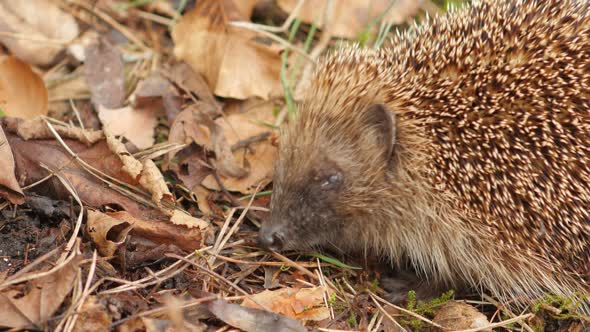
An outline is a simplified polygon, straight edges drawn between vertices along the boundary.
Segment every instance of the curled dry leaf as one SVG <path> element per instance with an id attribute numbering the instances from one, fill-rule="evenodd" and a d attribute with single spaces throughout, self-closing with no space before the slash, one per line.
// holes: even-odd
<path id="1" fill-rule="evenodd" d="M 241 99 L 256 96 L 267 99 L 272 95 L 277 95 L 281 93 L 281 88 L 279 77 L 281 61 L 279 52 L 283 49 L 271 40 L 252 31 L 227 25 L 231 21 L 246 21 L 247 19 L 233 1 L 204 0 L 198 2 L 195 8 L 183 16 L 179 22 L 174 28 L 172 34 L 175 44 L 174 52 L 177 57 L 187 62 L 194 70 L 203 75 L 214 93 L 219 96 Z"/>
<path id="2" fill-rule="evenodd" d="M 221 299 L 219 299 L 208 303 L 208 308 L 213 314 L 226 323 L 247 332 L 261 332 L 282 331 L 303 332 L 307 331 L 297 320 L 259 309 L 250 308 L 230 303 Z"/>
<path id="3" fill-rule="evenodd" d="M 70 14 L 63 11 L 56 5 L 49 0 L 24 1 L 0 0 L 0 42 L 10 49 L 13 54 L 29 63 L 36 65 L 50 65 L 63 48 L 79 34 L 79 29 L 76 21 Z"/>
<path id="4" fill-rule="evenodd" d="M 277 151 L 271 140 L 273 129 L 267 125 L 274 123 L 275 119 L 273 115 L 273 102 L 263 102 L 251 107 L 247 112 L 234 114 L 214 120 L 222 130 L 229 148 L 235 160 L 240 161 L 249 166 L 249 173 L 244 177 L 230 177 L 220 173 L 221 184 L 228 190 L 249 194 L 254 192 L 258 185 L 264 185 L 270 182 L 273 174 L 273 167 Z M 204 179 L 203 184 L 207 188 L 216 190 L 220 189 L 213 176 L 209 176 Z M 216 157 L 215 166 L 219 167 L 219 157 Z M 200 144 L 206 144 L 206 142 L 196 142 Z"/>
<path id="5" fill-rule="evenodd" d="M 25 120 L 8 117 L 4 119 L 4 124 L 7 128 L 9 130 L 16 134 L 21 138 L 25 140 L 42 139 L 52 139 L 55 137 L 49 128 L 45 120 L 39 117 L 29 120 Z M 57 133 L 63 138 L 74 139 L 89 146 L 104 138 L 103 132 L 95 130 L 86 130 L 78 127 L 70 126 L 66 126 L 54 124 L 53 126 Z"/>
<path id="6" fill-rule="evenodd" d="M 113 136 L 107 133 L 107 143 L 112 152 L 118 156 L 123 164 L 122 170 L 138 181 L 142 187 L 151 193 L 153 202 L 160 206 L 161 200 L 165 198 L 170 201 L 174 200 L 169 190 L 160 171 L 152 160 L 146 159 L 142 162 L 134 158 L 128 151 L 124 144 Z"/>
<path id="7" fill-rule="evenodd" d="M 134 226 L 130 234 L 141 237 L 159 244 L 172 244 L 184 250 L 189 251 L 195 250 L 201 248 L 205 242 L 212 234 L 212 228 L 209 223 L 201 219 L 193 218 L 192 227 L 185 225 L 177 225 L 169 223 L 137 218 L 133 216 L 125 211 L 106 213 L 106 215 L 119 220 L 125 221 Z"/>
<path id="8" fill-rule="evenodd" d="M 170 130 L 169 138 L 169 142 L 183 143 L 187 144 L 193 142 L 215 152 L 217 162 L 216 166 L 220 173 L 228 176 L 241 178 L 247 175 L 248 171 L 239 165 L 238 161 L 234 157 L 231 148 L 224 135 L 224 129 L 217 121 L 213 121 L 210 116 L 193 106 L 186 109 L 177 116 Z"/>
<path id="9" fill-rule="evenodd" d="M 123 244 L 128 234 L 133 227 L 132 223 L 114 218 L 106 214 L 89 209 L 88 211 L 86 231 L 93 242 L 95 244 L 100 255 L 107 257 L 113 256 L 120 245 Z"/>
<path id="10" fill-rule="evenodd" d="M 165 73 L 169 79 L 181 88 L 195 94 L 199 100 L 212 105 L 218 106 L 218 103 L 202 75 L 194 71 L 188 64 L 182 62 L 177 64 L 176 64 Z"/>
<path id="11" fill-rule="evenodd" d="M 272 291 L 266 290 L 262 292 L 248 297 L 242 302 L 242 306 L 253 308 L 260 308 L 260 305 L 267 307 L 272 311 L 286 316 L 300 320 L 311 320 L 318 321 L 330 318 L 330 312 L 328 308 L 324 306 L 323 296 L 326 291 L 324 287 L 315 287 L 311 288 L 284 288 Z"/>
<path id="12" fill-rule="evenodd" d="M 145 149 L 151 147 L 154 143 L 154 132 L 157 122 L 155 110 L 151 109 L 135 109 L 129 106 L 117 109 L 111 109 L 101 106 L 98 109 L 98 115 L 103 125 L 104 130 L 110 134 L 125 137 L 139 149 Z"/>
<path id="13" fill-rule="evenodd" d="M 142 162 L 143 169 L 140 177 L 139 182 L 142 187 L 147 189 L 152 195 L 152 201 L 160 204 L 161 200 L 165 198 L 170 201 L 172 201 L 173 197 L 168 188 L 162 174 L 154 162 L 149 159 L 147 159 Z"/>
<path id="14" fill-rule="evenodd" d="M 267 124 L 274 123 L 273 106 L 271 102 L 260 102 L 252 106 L 246 113 L 236 113 L 213 120 L 195 107 L 186 109 L 178 115 L 170 130 L 169 141 L 179 143 L 189 143 L 193 142 L 215 152 L 214 166 L 219 172 L 221 182 L 227 190 L 245 193 L 253 193 L 258 185 L 268 183 L 272 176 L 274 160 L 276 156 L 276 148 L 270 141 L 272 130 Z M 213 175 L 208 175 L 207 167 L 201 167 L 202 154 L 198 149 L 194 149 L 194 157 L 183 155 L 183 160 L 191 163 L 176 172 L 190 189 L 202 182 L 205 187 L 216 190 L 220 189 Z M 202 176 L 206 176 L 203 181 Z"/>
<path id="15" fill-rule="evenodd" d="M 370 22 L 386 11 L 391 4 L 391 0 L 377 0 L 371 1 L 370 6 L 366 0 L 340 0 L 333 2 L 333 11 L 330 24 L 333 35 L 346 38 L 353 39 L 357 38 L 361 32 L 366 30 Z M 389 10 L 383 20 L 396 24 L 400 24 L 405 22 L 415 16 L 420 11 L 422 0 L 397 0 Z M 318 0 L 314 1 L 306 1 L 303 5 L 298 15 L 301 20 L 307 23 L 314 23 L 320 26 L 323 25 L 324 14 L 327 2 L 326 0 Z M 279 7 L 290 14 L 297 4 L 299 0 L 278 0 Z"/>
<path id="16" fill-rule="evenodd" d="M 105 133 L 106 141 L 110 151 L 117 155 L 123 164 L 122 170 L 135 179 L 142 173 L 143 167 L 140 161 L 139 161 L 131 155 L 123 143 L 114 136 L 109 133 Z"/>
<path id="17" fill-rule="evenodd" d="M 42 115 L 46 115 L 48 107 L 48 92 L 42 79 L 37 74 L 33 72 L 30 66 L 13 56 L 4 56 L 0 58 L 0 108 L 5 115 L 27 119 Z"/>
<path id="18" fill-rule="evenodd" d="M 449 330 L 459 330 L 484 327 L 490 324 L 486 316 L 471 305 L 461 302 L 453 301 L 449 301 L 444 304 L 438 310 L 433 320 L 433 321 Z M 486 330 L 484 329 L 481 331 L 491 331 L 491 329 Z"/>
<path id="19" fill-rule="evenodd" d="M 86 80 L 91 92 L 91 100 L 96 108 L 102 107 L 110 109 L 121 108 L 125 99 L 125 76 L 124 65 L 121 54 L 116 48 L 100 38 L 87 46 L 85 50 L 85 74 Z"/>
<path id="20" fill-rule="evenodd" d="M 24 194 L 15 177 L 15 164 L 13 155 L 9 144 L 2 128 L 0 126 L 0 168 L 3 172 L 0 172 L 0 196 L 7 199 L 14 204 L 23 204 L 25 201 Z"/>
<path id="21" fill-rule="evenodd" d="M 47 275 L 42 276 L 29 281 L 27 287 L 11 287 L 0 290 L 0 327 L 20 329 L 38 326 L 46 322 L 61 305 L 65 297 L 69 294 L 73 287 L 78 273 L 78 267 L 84 256 L 80 255 L 75 257 L 59 269 Z"/>

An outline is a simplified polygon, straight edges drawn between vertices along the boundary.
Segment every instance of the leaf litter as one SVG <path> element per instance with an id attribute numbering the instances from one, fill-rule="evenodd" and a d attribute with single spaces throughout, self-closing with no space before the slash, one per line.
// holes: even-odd
<path id="1" fill-rule="evenodd" d="M 404 326 L 445 326 L 458 329 L 485 329 L 492 322 L 481 311 L 494 303 L 474 304 L 434 301 L 433 311 L 419 312 L 385 302 L 377 280 L 385 271 L 354 257 L 331 257 L 325 253 L 269 253 L 258 248 L 255 237 L 258 226 L 268 215 L 279 129 L 301 97 L 317 57 L 336 47 L 338 37 L 366 45 L 380 46 L 394 24 L 403 29 L 406 23 L 444 9 L 427 0 L 379 1 L 318 1 L 286 0 L 268 1 L 206 0 L 198 1 L 46 0 L 0 1 L 0 42 L 9 53 L 0 59 L 0 222 L 0 327 L 17 329 L 150 331 L 213 330 L 275 331 L 340 330 L 397 331 Z M 511 319 L 492 323 L 496 328 L 517 322 L 526 329 L 532 314 L 510 315 Z"/>

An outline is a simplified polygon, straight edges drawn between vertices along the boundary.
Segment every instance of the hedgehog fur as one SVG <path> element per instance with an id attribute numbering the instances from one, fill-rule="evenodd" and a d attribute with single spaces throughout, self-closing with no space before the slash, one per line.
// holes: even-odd
<path id="1" fill-rule="evenodd" d="M 278 234 L 283 250 L 329 245 L 343 251 L 360 251 L 387 257 L 394 265 L 411 264 L 426 280 L 451 286 L 463 283 L 488 290 L 500 300 L 527 303 L 548 293 L 580 299 L 590 292 L 590 103 L 590 2 L 581 0 L 509 1 L 478 1 L 468 7 L 429 21 L 412 31 L 392 38 L 390 45 L 377 51 L 348 46 L 324 58 L 319 64 L 296 117 L 283 129 L 275 175 L 270 220 L 264 224 L 260 234 Z M 384 105 L 393 116 L 393 150 L 384 149 L 379 121 L 367 121 L 369 111 L 374 104 Z M 345 179 L 331 192 L 322 189 L 324 178 L 332 169 Z"/>

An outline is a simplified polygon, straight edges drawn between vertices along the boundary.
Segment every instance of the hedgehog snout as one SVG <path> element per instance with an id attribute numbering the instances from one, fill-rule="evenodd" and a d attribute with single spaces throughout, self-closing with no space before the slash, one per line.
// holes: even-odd
<path id="1" fill-rule="evenodd" d="M 261 246 L 271 251 L 279 251 L 283 249 L 285 235 L 279 228 L 268 225 L 268 222 L 263 224 L 259 232 L 258 237 L 258 241 Z"/>

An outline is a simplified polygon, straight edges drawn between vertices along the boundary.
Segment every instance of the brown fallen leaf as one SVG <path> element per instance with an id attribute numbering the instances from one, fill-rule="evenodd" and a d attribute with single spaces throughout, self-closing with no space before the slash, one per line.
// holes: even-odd
<path id="1" fill-rule="evenodd" d="M 31 64 L 44 66 L 53 63 L 58 55 L 70 41 L 77 37 L 79 30 L 76 20 L 70 14 L 63 11 L 56 5 L 49 0 L 23 1 L 0 0 L 0 42 L 5 45 L 16 56 Z"/>
<path id="2" fill-rule="evenodd" d="M 260 305 L 264 306 L 274 312 L 299 320 L 311 320 L 318 321 L 326 319 L 330 317 L 330 309 L 324 306 L 323 296 L 325 292 L 325 287 L 314 287 L 312 288 L 284 288 L 272 291 L 266 290 L 260 293 L 249 296 L 242 302 L 242 306 L 250 308 L 261 308 Z"/>
<path id="3" fill-rule="evenodd" d="M 211 192 L 207 189 L 201 185 L 197 185 L 193 190 L 197 196 L 197 202 L 199 209 L 203 214 L 208 215 L 212 213 L 213 211 L 209 202 L 208 198 Z"/>
<path id="4" fill-rule="evenodd" d="M 172 227 L 180 227 L 173 224 L 188 228 L 193 228 L 194 232 L 189 232 L 184 236 L 189 236 L 192 242 L 191 249 L 203 243 L 195 240 L 203 238 L 210 232 L 210 226 L 206 221 L 195 218 L 180 211 L 171 206 L 156 209 L 144 206 L 133 199 L 115 190 L 109 185 L 96 178 L 74 161 L 71 155 L 66 152 L 59 142 L 52 140 L 38 140 L 24 141 L 9 130 L 5 124 L 7 119 L 3 119 L 4 129 L 15 159 L 17 178 L 25 185 L 33 183 L 47 177 L 48 171 L 39 165 L 45 165 L 49 169 L 59 171 L 61 176 L 70 183 L 86 206 L 97 209 L 107 206 L 121 208 L 137 218 Z M 82 160 L 94 169 L 131 186 L 138 187 L 140 182 L 123 170 L 123 164 L 117 155 L 111 152 L 105 140 L 101 141 L 88 147 L 76 141 L 65 139 L 64 143 Z M 56 178 L 52 178 L 35 187 L 35 191 L 57 199 L 66 199 L 71 195 Z M 156 226 L 146 226 L 146 228 L 156 227 L 155 232 L 161 231 L 166 234 L 167 227 L 160 231 Z M 173 229 L 167 237 L 173 237 Z M 147 173 L 153 173 L 153 168 Z"/>
<path id="5" fill-rule="evenodd" d="M 150 219 L 165 220 L 169 218 L 161 211 L 145 207 L 127 196 L 116 191 L 80 167 L 56 140 L 32 140 L 26 141 L 15 135 L 13 131 L 5 125 L 8 119 L 4 118 L 3 127 L 15 159 L 17 178 L 21 186 L 27 185 L 43 179 L 49 172 L 39 165 L 45 165 L 53 170 L 60 170 L 60 174 L 70 182 L 84 203 L 90 207 L 99 208 L 107 206 L 113 206 L 121 208 L 139 217 Z M 89 146 L 77 141 L 69 139 L 64 139 L 65 144 L 83 160 L 95 168 L 108 175 L 132 186 L 138 186 L 138 182 L 122 170 L 122 164 L 118 157 L 111 152 L 104 140 Z M 35 192 L 57 199 L 67 200 L 70 194 L 57 179 L 53 178 L 34 188 Z"/>
<path id="6" fill-rule="evenodd" d="M 462 302 L 452 301 L 448 301 L 439 308 L 433 320 L 433 321 L 449 330 L 459 330 L 484 327 L 490 324 L 486 316 L 471 305 Z M 481 331 L 491 331 L 491 329 L 485 329 Z"/>
<path id="7" fill-rule="evenodd" d="M 163 108 L 166 98 L 180 98 L 178 92 L 171 82 L 160 74 L 156 72 L 152 74 L 145 79 L 139 82 L 131 97 L 134 107 L 139 108 Z"/>
<path id="8" fill-rule="evenodd" d="M 211 90 L 202 75 L 196 72 L 186 63 L 182 62 L 174 65 L 166 71 L 164 73 L 168 79 L 181 88 L 196 95 L 199 100 L 209 105 L 212 105 L 212 109 L 216 112 L 213 114 L 219 114 L 221 107 L 219 103 L 212 94 Z"/>
<path id="9" fill-rule="evenodd" d="M 39 327 L 48 320 L 61 305 L 64 299 L 70 292 L 74 285 L 78 272 L 78 267 L 84 256 L 80 255 L 75 257 L 59 269 L 48 274 L 29 281 L 27 287 L 11 287 L 0 290 L 0 327 L 13 328 L 17 329 L 24 328 Z"/>
<path id="10" fill-rule="evenodd" d="M 232 0 L 204 0 L 198 2 L 195 8 L 183 16 L 173 30 L 172 34 L 175 45 L 174 52 L 177 58 L 184 60 L 196 71 L 204 76 L 215 95 L 240 99 L 256 96 L 266 99 L 273 95 L 281 95 L 281 87 L 279 79 L 281 61 L 279 53 L 283 48 L 269 39 L 252 31 L 228 25 L 229 21 L 244 21 L 248 19 L 241 11 Z"/>
<path id="11" fill-rule="evenodd" d="M 211 165 L 206 162 L 206 153 L 203 148 L 194 144 L 192 144 L 180 151 L 175 155 L 175 159 L 178 162 L 171 163 L 168 167 L 182 182 L 190 191 L 196 192 L 198 186 L 199 188 L 203 180 L 214 171 Z M 206 190 L 208 189 L 204 188 L 202 189 Z"/>
<path id="12" fill-rule="evenodd" d="M 47 115 L 48 97 L 48 92 L 42 79 L 37 74 L 33 72 L 30 66 L 13 56 L 2 56 L 0 59 L 0 108 L 5 115 L 27 119 L 42 115 Z"/>
<path id="13" fill-rule="evenodd" d="M 151 109 L 135 109 L 129 106 L 117 109 L 109 109 L 100 105 L 98 111 L 98 115 L 103 125 L 104 131 L 110 134 L 125 137 L 139 149 L 145 149 L 151 147 L 154 143 L 154 130 L 157 124 L 155 110 Z"/>
<path id="14" fill-rule="evenodd" d="M 247 332 L 265 332 L 284 331 L 303 332 L 308 331 L 297 320 L 259 309 L 249 308 L 235 304 L 230 303 L 221 299 L 208 302 L 208 308 L 213 314 L 226 323 Z"/>
<path id="15" fill-rule="evenodd" d="M 113 46 L 104 41 L 100 38 L 87 46 L 85 50 L 85 75 L 87 84 L 90 89 L 92 102 L 96 108 L 103 107 L 109 109 L 116 109 L 122 107 L 125 100 L 125 77 L 124 64 L 120 52 Z"/>
<path id="16" fill-rule="evenodd" d="M 101 256 L 110 257 L 114 255 L 118 247 L 123 244 L 128 234 L 132 228 L 132 224 L 127 221 L 117 219 L 101 212 L 88 209 L 86 232 L 96 246 Z"/>
<path id="17" fill-rule="evenodd" d="M 368 2 L 364 0 L 340 0 L 333 3 L 333 12 L 330 23 L 332 33 L 336 36 L 352 39 L 357 38 L 361 32 L 365 31 L 370 23 L 385 11 L 386 11 L 391 4 L 391 0 L 376 0 Z M 405 22 L 418 14 L 421 7 L 422 0 L 397 0 L 389 10 L 383 20 L 396 24 L 400 24 Z M 315 23 L 321 27 L 323 23 L 325 8 L 327 0 L 317 0 L 315 1 L 306 1 L 297 16 L 303 21 L 307 23 Z M 299 0 L 278 0 L 278 5 L 286 12 L 291 13 L 297 4 Z"/>
<path id="18" fill-rule="evenodd" d="M 200 219 L 194 218 L 191 226 L 185 225 L 175 225 L 170 223 L 147 220 L 137 218 L 125 211 L 119 211 L 106 213 L 107 216 L 129 223 L 133 226 L 131 233 L 135 236 L 139 236 L 159 244 L 172 244 L 186 251 L 191 251 L 201 248 L 207 239 L 212 236 L 212 228 L 208 222 Z"/>
<path id="19" fill-rule="evenodd" d="M 25 200 L 24 194 L 15 177 L 15 165 L 14 158 L 6 137 L 2 128 L 0 126 L 0 168 L 3 172 L 0 172 L 0 196 L 7 199 L 14 204 L 23 204 Z"/>
<path id="20" fill-rule="evenodd" d="M 212 120 L 210 116 L 198 109 L 193 105 L 180 113 L 176 118 L 170 130 L 169 137 L 169 142 L 174 143 L 181 143 L 188 144 L 194 142 L 216 153 L 217 167 L 218 171 L 222 174 L 233 177 L 244 177 L 249 172 L 242 167 L 234 157 L 234 156 L 224 134 L 224 129 L 217 122 Z M 175 152 L 170 154 L 170 159 L 174 156 Z"/>
<path id="21" fill-rule="evenodd" d="M 118 156 L 123 164 L 122 170 L 138 181 L 141 186 L 152 194 L 152 202 L 160 206 L 162 199 L 172 202 L 173 198 L 165 182 L 162 174 L 153 161 L 149 159 L 146 159 L 140 162 L 131 155 L 123 143 L 110 134 L 106 134 L 106 140 L 110 150 Z"/>
<path id="22" fill-rule="evenodd" d="M 269 183 L 273 173 L 273 167 L 277 149 L 271 142 L 273 129 L 266 125 L 274 123 L 273 109 L 274 104 L 270 102 L 263 102 L 251 107 L 244 113 L 237 113 L 215 119 L 216 124 L 222 129 L 226 141 L 236 161 L 240 161 L 248 166 L 249 173 L 243 177 L 230 177 L 225 174 L 220 174 L 221 183 L 228 190 L 249 194 L 254 192 L 259 184 L 263 186 Z M 204 179 L 203 184 L 207 188 L 216 190 L 220 189 L 214 177 L 210 175 Z M 197 143 L 207 146 L 208 141 L 196 140 Z M 214 166 L 219 167 L 220 157 L 216 157 Z"/>
<path id="23" fill-rule="evenodd" d="M 90 91 L 84 76 L 81 74 L 81 70 L 78 70 L 65 77 L 55 81 L 48 85 L 48 94 L 50 102 L 55 102 L 68 101 L 71 99 L 88 99 L 90 96 Z"/>
<path id="24" fill-rule="evenodd" d="M 97 296 L 91 295 L 86 298 L 86 299 L 81 309 L 78 313 L 78 317 L 73 330 L 74 332 L 95 331 L 105 331 L 109 330 L 113 318 L 108 314 L 106 306 L 98 300 Z"/>

